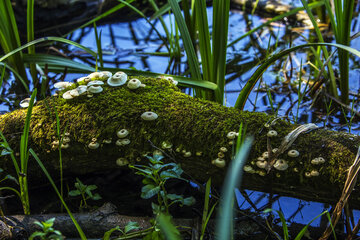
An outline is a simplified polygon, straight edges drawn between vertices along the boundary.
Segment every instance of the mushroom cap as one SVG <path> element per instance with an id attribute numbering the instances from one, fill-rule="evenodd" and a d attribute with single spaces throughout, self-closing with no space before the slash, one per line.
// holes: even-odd
<path id="1" fill-rule="evenodd" d="M 109 75 L 108 73 L 112 74 L 110 72 L 106 71 L 102 71 L 104 72 L 94 72 L 88 75 L 88 76 L 92 81 L 95 80 L 106 80 L 110 77 L 107 76 Z"/>
<path id="2" fill-rule="evenodd" d="M 144 112 L 141 116 L 142 119 L 146 121 L 152 121 L 158 118 L 158 115 L 156 113 L 152 112 L 148 111 L 150 112 Z"/>
<path id="3" fill-rule="evenodd" d="M 128 88 L 131 89 L 136 89 L 140 87 L 141 83 L 141 81 L 135 78 L 134 78 L 130 80 L 129 81 L 127 85 Z"/>
<path id="4" fill-rule="evenodd" d="M 244 171 L 250 173 L 254 173 L 255 172 L 253 168 L 249 165 L 245 165 L 243 168 Z"/>
<path id="5" fill-rule="evenodd" d="M 119 139 L 116 141 L 116 145 L 118 146 L 122 146 L 130 144 L 131 141 L 128 139 Z"/>
<path id="6" fill-rule="evenodd" d="M 310 173 L 311 176 L 314 177 L 319 176 L 319 172 L 316 170 L 312 170 Z"/>
<path id="7" fill-rule="evenodd" d="M 218 151 L 218 158 L 224 158 L 225 156 L 225 154 L 224 153 L 220 151 L 219 153 Z"/>
<path id="8" fill-rule="evenodd" d="M 69 90 L 70 95 L 74 97 L 78 97 L 80 95 L 77 89 L 71 89 L 73 90 Z"/>
<path id="9" fill-rule="evenodd" d="M 65 91 L 67 92 L 63 93 L 62 97 L 67 100 L 72 99 L 75 97 L 71 95 L 70 92 L 72 90 L 68 90 L 70 91 Z"/>
<path id="10" fill-rule="evenodd" d="M 128 160 L 125 158 L 119 158 L 116 160 L 116 164 L 119 166 L 125 166 L 129 164 Z"/>
<path id="11" fill-rule="evenodd" d="M 280 171 L 283 171 L 287 169 L 288 167 L 288 165 L 286 161 L 282 159 L 277 159 L 274 165 L 272 166 L 276 169 Z"/>
<path id="12" fill-rule="evenodd" d="M 77 79 L 77 83 L 80 83 L 85 82 L 86 83 L 91 81 L 91 78 L 87 76 L 86 77 L 82 77 Z"/>
<path id="13" fill-rule="evenodd" d="M 101 145 L 99 143 L 95 142 L 91 142 L 88 144 L 88 148 L 92 149 L 96 149 Z"/>
<path id="14" fill-rule="evenodd" d="M 268 130 L 267 136 L 270 137 L 274 137 L 278 135 L 278 133 L 274 130 L 270 130 L 269 132 Z"/>
<path id="15" fill-rule="evenodd" d="M 79 95 L 85 94 L 87 91 L 87 86 L 83 85 L 81 85 L 77 87 L 76 90 L 78 91 Z"/>
<path id="16" fill-rule="evenodd" d="M 221 168 L 225 167 L 226 163 L 224 159 L 218 158 L 214 160 L 213 163 L 214 165 L 220 168 Z"/>
<path id="17" fill-rule="evenodd" d="M 90 86 L 87 88 L 88 92 L 93 93 L 99 93 L 103 91 L 103 88 L 101 86 L 97 86 L 91 85 L 93 86 Z"/>
<path id="18" fill-rule="evenodd" d="M 126 138 L 124 137 L 128 136 L 129 132 L 127 129 L 122 129 L 117 132 L 117 136 L 120 138 Z"/>
<path id="19" fill-rule="evenodd" d="M 165 149 L 171 149 L 173 145 L 171 142 L 167 141 L 163 141 L 161 145 L 162 148 Z"/>
<path id="20" fill-rule="evenodd" d="M 23 99 L 20 103 L 20 107 L 25 108 L 27 108 L 29 106 L 31 98 L 27 98 Z M 35 98 L 34 100 L 34 104 L 36 102 Z"/>
<path id="21" fill-rule="evenodd" d="M 225 153 L 226 152 L 228 151 L 226 147 L 220 147 L 219 151 L 220 149 L 220 151 Z"/>
<path id="22" fill-rule="evenodd" d="M 120 86 L 125 84 L 127 80 L 127 74 L 123 72 L 119 71 L 120 72 L 117 72 L 111 77 L 107 80 L 107 84 L 110 86 L 116 87 L 114 86 Z"/>
<path id="23" fill-rule="evenodd" d="M 293 149 L 288 151 L 288 156 L 291 157 L 298 157 L 299 156 L 299 152 L 297 150 Z"/>
<path id="24" fill-rule="evenodd" d="M 90 86 L 97 86 L 105 84 L 104 83 L 104 82 L 99 80 L 95 80 L 90 82 L 87 84 L 88 88 Z"/>
<path id="25" fill-rule="evenodd" d="M 58 82 L 54 84 L 54 87 L 59 90 L 62 90 L 72 85 L 74 83 L 62 81 L 60 82 Z"/>
<path id="26" fill-rule="evenodd" d="M 262 169 L 265 169 L 267 165 L 267 161 L 263 161 L 260 160 L 256 161 L 256 166 Z"/>
<path id="27" fill-rule="evenodd" d="M 227 138 L 233 140 L 231 139 L 235 139 L 237 137 L 237 133 L 233 131 L 232 131 L 227 134 Z"/>
<path id="28" fill-rule="evenodd" d="M 105 81 L 111 77 L 112 77 L 112 73 L 109 71 L 101 71 L 100 74 L 100 80 Z"/>
<path id="29" fill-rule="evenodd" d="M 185 152 L 183 156 L 186 157 L 191 157 L 191 155 L 192 155 L 190 151 L 186 151 L 188 152 Z"/>

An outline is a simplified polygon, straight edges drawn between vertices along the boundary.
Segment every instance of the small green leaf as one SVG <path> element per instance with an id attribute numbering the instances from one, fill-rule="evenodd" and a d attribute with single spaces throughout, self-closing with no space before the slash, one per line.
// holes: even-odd
<path id="1" fill-rule="evenodd" d="M 81 195 L 81 192 L 78 190 L 73 190 L 68 193 L 70 197 L 71 196 L 77 196 Z"/>
<path id="2" fill-rule="evenodd" d="M 103 198 L 97 193 L 94 195 L 93 196 L 91 199 L 94 200 L 99 200 Z"/>
<path id="3" fill-rule="evenodd" d="M 142 188 L 142 192 L 141 197 L 144 199 L 148 199 L 152 197 L 158 193 L 159 193 L 160 189 L 160 187 L 158 186 L 154 187 L 156 186 L 149 184 L 147 185 L 146 185 Z"/>
<path id="4" fill-rule="evenodd" d="M 125 226 L 124 231 L 126 233 L 128 233 L 130 231 L 135 230 L 140 228 L 139 224 L 137 222 L 133 222 L 131 221 Z"/>
<path id="5" fill-rule="evenodd" d="M 1 156 L 3 156 L 8 155 L 12 153 L 12 151 L 7 149 L 3 149 L 1 152 Z"/>
<path id="6" fill-rule="evenodd" d="M 104 233 L 103 240 L 109 240 L 111 235 L 114 231 L 119 231 L 123 232 L 122 231 L 119 226 L 115 226 L 117 227 L 111 229 L 108 231 Z"/>
<path id="7" fill-rule="evenodd" d="M 182 195 L 172 194 L 167 194 L 167 198 L 171 200 L 174 200 L 183 199 L 183 196 Z"/>
<path id="8" fill-rule="evenodd" d="M 193 197 L 186 197 L 188 198 L 184 198 L 183 201 L 183 205 L 187 206 L 191 206 L 195 204 L 196 203 L 196 199 Z"/>

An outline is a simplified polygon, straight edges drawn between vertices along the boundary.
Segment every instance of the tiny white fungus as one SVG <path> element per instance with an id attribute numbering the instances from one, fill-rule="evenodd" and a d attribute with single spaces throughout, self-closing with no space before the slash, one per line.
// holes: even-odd
<path id="1" fill-rule="evenodd" d="M 226 163 L 224 159 L 223 159 L 218 158 L 214 160 L 213 163 L 214 165 L 220 168 L 221 168 L 225 167 Z"/>
<path id="2" fill-rule="evenodd" d="M 156 113 L 152 112 L 148 111 L 150 112 L 144 112 L 141 116 L 142 119 L 146 121 L 152 121 L 158 118 L 158 115 Z"/>
<path id="3" fill-rule="evenodd" d="M 220 147 L 220 151 L 225 153 L 226 152 L 228 151 L 226 147 Z"/>
<path id="4" fill-rule="evenodd" d="M 265 169 L 267 165 L 267 161 L 258 161 L 260 160 L 256 161 L 256 166 L 262 169 Z"/>
<path id="5" fill-rule="evenodd" d="M 224 158 L 225 156 L 225 154 L 224 153 L 220 151 L 219 153 L 218 151 L 218 158 Z"/>
<path id="6" fill-rule="evenodd" d="M 186 151 L 188 152 L 185 152 L 183 156 L 186 157 L 191 157 L 192 153 L 190 151 Z"/>
<path id="7" fill-rule="evenodd" d="M 227 134 L 227 138 L 231 140 L 236 138 L 237 134 L 238 133 L 232 131 Z"/>
<path id="8" fill-rule="evenodd" d="M 312 170 L 310 173 L 311 176 L 314 177 L 319 176 L 319 172 L 316 170 Z"/>
<path id="9" fill-rule="evenodd" d="M 122 129 L 118 131 L 117 134 L 118 138 L 125 138 L 127 135 L 128 137 L 129 131 L 126 129 Z"/>
<path id="10" fill-rule="evenodd" d="M 120 86 L 125 84 L 127 80 L 127 74 L 123 72 L 119 71 L 120 72 L 117 72 L 111 77 L 107 80 L 108 85 L 113 87 Z"/>
<path id="11" fill-rule="evenodd" d="M 288 152 L 288 156 L 291 157 L 298 157 L 299 156 L 299 152 L 297 150 L 293 149 L 294 150 L 289 150 Z"/>
<path id="12" fill-rule="evenodd" d="M 267 136 L 270 137 L 274 137 L 278 135 L 278 133 L 274 130 L 270 130 L 269 132 L 268 130 Z"/>
<path id="13" fill-rule="evenodd" d="M 99 143 L 95 142 L 91 142 L 88 144 L 88 148 L 92 149 L 96 149 L 101 145 Z"/>
<path id="14" fill-rule="evenodd" d="M 123 158 L 119 158 L 116 160 L 116 164 L 121 167 L 124 166 L 128 165 L 129 163 L 127 159 Z"/>
<path id="15" fill-rule="evenodd" d="M 134 78 L 134 79 L 129 80 L 128 84 L 127 85 L 128 88 L 133 90 L 139 88 L 141 84 L 141 81 L 137 79 Z"/>
<path id="16" fill-rule="evenodd" d="M 282 159 L 277 159 L 274 165 L 272 166 L 276 169 L 280 171 L 283 171 L 287 169 L 288 167 L 288 165 L 286 161 Z"/>
<path id="17" fill-rule="evenodd" d="M 90 86 L 87 88 L 88 92 L 93 93 L 99 93 L 103 91 L 103 88 L 100 86 L 90 85 L 92 86 Z"/>

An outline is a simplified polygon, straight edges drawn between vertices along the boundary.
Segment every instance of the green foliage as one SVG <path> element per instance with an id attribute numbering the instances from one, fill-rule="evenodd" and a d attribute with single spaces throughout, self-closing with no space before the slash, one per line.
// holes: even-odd
<path id="1" fill-rule="evenodd" d="M 87 205 L 87 200 L 91 199 L 92 200 L 99 200 L 102 198 L 101 197 L 98 193 L 94 194 L 93 195 L 92 191 L 98 188 L 97 187 L 96 185 L 86 185 L 81 182 L 78 178 L 76 178 L 76 182 L 74 185 L 76 189 L 69 192 L 69 196 L 81 196 L 82 199 L 80 203 L 80 210 L 84 208 L 86 209 L 89 208 L 88 203 Z"/>
<path id="2" fill-rule="evenodd" d="M 296 236 L 295 238 L 291 238 L 291 239 L 298 240 L 302 239 L 302 238 L 306 232 L 311 223 L 320 217 L 325 214 L 329 221 L 333 232 L 334 238 L 335 240 L 337 239 L 336 236 L 334 229 L 331 223 L 331 218 L 329 212 L 326 210 L 314 218 L 304 227 L 300 231 Z M 265 209 L 264 212 L 265 213 L 273 212 L 274 211 L 278 213 L 280 220 L 282 224 L 284 239 L 285 240 L 289 240 L 290 238 L 287 225 L 286 220 L 282 212 L 277 210 L 269 209 Z"/>
<path id="3" fill-rule="evenodd" d="M 231 166 L 229 166 L 228 171 L 225 177 L 223 188 L 223 192 L 221 198 L 219 213 L 219 219 L 218 223 L 216 227 L 216 239 L 230 239 L 232 229 L 229 227 L 234 225 L 232 223 L 233 219 L 233 206 L 234 192 L 235 188 L 240 186 L 242 178 L 243 170 L 243 166 L 244 166 L 252 144 L 252 139 L 246 139 L 235 155 L 231 162 Z"/>
<path id="4" fill-rule="evenodd" d="M 142 165 L 130 165 L 129 167 L 136 170 L 136 174 L 144 176 L 143 182 L 144 186 L 142 188 L 141 193 L 141 197 L 145 199 L 149 199 L 157 195 L 157 203 L 152 202 L 152 207 L 154 215 L 159 215 L 157 214 L 164 213 L 169 214 L 169 207 L 177 202 L 181 206 L 190 206 L 195 203 L 195 199 L 191 197 L 184 198 L 182 195 L 172 194 L 167 193 L 165 186 L 167 180 L 172 179 L 178 179 L 182 180 L 187 181 L 180 176 L 183 172 L 179 164 L 172 163 L 166 163 L 162 162 L 163 156 L 159 155 L 155 155 L 152 157 L 147 157 L 150 162 L 148 166 Z"/>
<path id="5" fill-rule="evenodd" d="M 42 170 L 48 179 L 50 183 L 54 189 L 59 198 L 61 202 L 65 208 L 68 214 L 72 220 L 82 240 L 86 240 L 87 239 L 85 235 L 80 226 L 74 217 L 71 212 L 60 193 L 55 184 L 53 180 L 43 164 L 35 152 L 30 148 L 29 151 L 39 165 Z"/>
<path id="6" fill-rule="evenodd" d="M 33 222 L 37 225 L 43 230 L 41 231 L 37 231 L 31 234 L 31 235 L 28 240 L 32 240 L 38 238 L 42 240 L 49 240 L 47 239 L 56 240 L 63 240 L 64 238 L 61 233 L 60 231 L 54 229 L 53 226 L 55 219 L 56 218 L 51 218 L 44 222 L 42 220 L 41 222 L 37 221 Z"/>
<path id="7" fill-rule="evenodd" d="M 12 160 L 17 175 L 20 188 L 20 199 L 22 203 L 24 211 L 24 214 L 29 215 L 30 213 L 30 206 L 28 193 L 27 171 L 29 156 L 29 151 L 28 147 L 29 135 L 30 121 L 32 113 L 32 110 L 35 99 L 36 93 L 37 95 L 37 90 L 35 89 L 32 94 L 30 100 L 26 117 L 23 131 L 21 136 L 20 145 L 20 166 L 16 159 L 13 151 L 9 145 L 1 131 L 0 132 L 0 136 L 2 140 L 0 144 L 2 151 L 0 156 L 9 155 Z M 10 187 L 6 189 L 12 190 Z"/>
<path id="8" fill-rule="evenodd" d="M 139 224 L 136 222 L 129 221 L 126 226 L 125 226 L 123 230 L 118 226 L 109 230 L 110 231 L 105 232 L 104 237 L 103 235 L 103 240 L 109 240 L 112 233 L 116 231 L 120 231 L 123 237 L 126 237 L 130 235 L 129 233 L 130 232 L 134 230 L 136 230 L 140 228 Z M 134 234 L 133 234 L 130 236 L 134 237 Z M 136 234 L 139 235 L 139 233 Z"/>

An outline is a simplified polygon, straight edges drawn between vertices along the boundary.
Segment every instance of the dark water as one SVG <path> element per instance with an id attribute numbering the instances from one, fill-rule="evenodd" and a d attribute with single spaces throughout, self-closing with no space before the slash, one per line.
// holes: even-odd
<path id="1" fill-rule="evenodd" d="M 297 75 L 301 60 L 307 70 L 303 75 L 304 82 L 300 85 L 302 92 L 311 73 L 310 66 L 307 62 L 308 51 L 299 51 L 293 55 L 292 65 L 286 60 L 275 64 L 264 73 L 262 80 L 257 86 L 258 90 L 252 92 L 244 108 L 251 111 L 261 111 L 288 117 L 290 121 L 302 123 L 314 122 L 320 126 L 324 125 L 326 114 L 315 108 L 310 109 L 311 99 L 306 94 L 298 110 L 298 96 L 297 89 L 298 85 L 293 83 L 297 80 Z M 98 26 L 97 30 L 101 35 L 105 67 L 132 68 L 145 71 L 150 71 L 159 73 L 182 74 L 186 70 L 185 58 L 182 58 L 182 62 L 175 66 L 171 63 L 169 67 L 169 57 L 147 55 L 143 52 L 167 51 L 165 47 L 161 46 L 162 43 L 145 20 L 140 19 L 130 22 L 114 23 Z M 283 23 L 275 23 L 254 34 L 251 38 L 247 37 L 237 43 L 229 49 L 227 58 L 229 63 L 226 88 L 226 106 L 233 106 L 241 89 L 254 71 L 258 62 L 263 58 L 267 48 L 277 43 L 278 49 L 283 49 L 288 47 L 289 32 L 291 27 Z M 282 210 L 286 219 L 298 212 L 291 218 L 291 222 L 307 223 L 326 209 L 324 204 L 304 201 L 286 197 L 281 197 L 271 205 L 273 209 Z M 230 18 L 229 35 L 229 42 L 246 33 L 247 29 L 246 23 L 247 19 L 237 11 L 233 11 Z M 93 28 L 86 28 L 72 33 L 70 39 L 78 42 L 94 50 L 97 50 Z M 359 59 L 353 57 L 350 63 L 350 87 L 352 92 L 358 93 L 360 88 L 360 82 Z M 347 131 L 348 127 L 339 117 L 343 113 L 337 112 L 330 116 L 326 126 L 333 128 Z M 261 200 L 256 204 L 259 209 L 268 202 L 268 195 L 252 191 L 247 191 L 253 201 L 261 197 Z M 79 60 L 94 66 L 95 62 L 90 57 L 74 48 L 68 47 L 76 55 L 75 60 Z M 11 80 L 2 91 L 2 96 L 11 102 L 19 96 L 15 96 L 10 89 Z M 299 34 L 292 33 L 292 44 L 297 45 L 307 43 Z M 253 23 L 250 28 L 267 21 L 257 16 L 248 16 Z M 238 204 L 245 209 L 250 207 L 249 203 L 237 192 Z M 355 18 L 352 30 L 354 33 L 360 30 L 360 20 Z M 76 74 L 67 74 L 66 81 L 72 81 L 84 75 Z M 358 119 L 354 119 L 352 133 L 358 133 L 359 129 Z M 169 27 L 174 23 L 174 18 L 167 15 L 164 19 Z M 0 111 L 8 111 L 11 105 L 2 103 L 0 107 Z M 285 82 L 285 75 L 291 72 L 292 67 L 291 84 Z M 350 46 L 357 48 L 360 44 L 360 39 L 355 39 Z M 298 31 L 307 38 L 311 32 L 307 29 Z M 165 35 L 159 21 L 155 25 L 160 33 Z M 211 23 L 212 8 L 208 8 L 209 23 Z M 321 219 L 317 219 L 311 225 L 318 226 Z M 354 110 L 359 111 L 359 105 L 356 100 Z M 356 222 L 360 214 L 355 211 Z M 273 103 L 271 108 L 269 92 Z M 297 212 L 300 206 L 301 210 Z M 24 98 L 28 96 L 20 96 Z"/>

